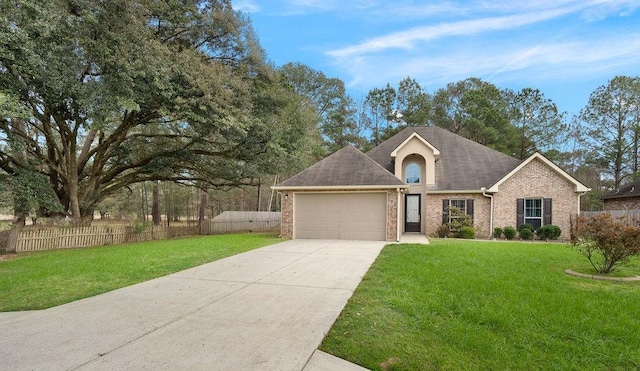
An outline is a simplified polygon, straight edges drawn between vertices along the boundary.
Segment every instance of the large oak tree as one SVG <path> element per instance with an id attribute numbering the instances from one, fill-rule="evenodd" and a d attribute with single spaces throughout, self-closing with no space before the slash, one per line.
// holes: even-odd
<path id="1" fill-rule="evenodd" d="M 295 160 L 299 140 L 307 135 L 306 120 L 295 120 L 295 114 L 305 114 L 297 103 L 284 98 L 288 92 L 265 59 L 248 20 L 232 8 L 230 0 L 143 0 L 139 1 L 43 0 L 6 0 L 0 6 L 0 178 L 15 179 L 26 174 L 36 174 L 45 179 L 62 212 L 77 224 L 89 224 L 97 203 L 131 184 L 152 180 L 184 181 L 221 187 L 249 184 L 263 171 L 277 171 L 282 161 Z M 289 117 L 280 115 L 285 109 Z M 47 212 L 58 211 L 51 206 Z"/>

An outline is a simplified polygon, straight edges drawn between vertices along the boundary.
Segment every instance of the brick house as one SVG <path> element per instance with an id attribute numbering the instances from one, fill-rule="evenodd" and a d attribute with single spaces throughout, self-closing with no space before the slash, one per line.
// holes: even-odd
<path id="1" fill-rule="evenodd" d="M 601 197 L 604 203 L 604 211 L 633 210 L 640 210 L 640 180 L 636 180 L 635 182 L 629 183 Z"/>
<path id="2" fill-rule="evenodd" d="M 434 234 L 440 225 L 454 217 L 448 211 L 452 205 L 471 216 L 478 237 L 489 237 L 494 227 L 517 226 L 527 222 L 535 227 L 548 224 L 558 225 L 564 233 L 568 233 L 570 217 L 580 212 L 580 196 L 590 190 L 543 156 L 537 153 L 524 160 L 518 160 L 438 127 L 410 127 L 401 131 L 365 154 L 352 147 L 345 147 L 274 187 L 282 195 L 282 236 L 292 238 L 323 238 L 397 241 L 403 233 Z"/>

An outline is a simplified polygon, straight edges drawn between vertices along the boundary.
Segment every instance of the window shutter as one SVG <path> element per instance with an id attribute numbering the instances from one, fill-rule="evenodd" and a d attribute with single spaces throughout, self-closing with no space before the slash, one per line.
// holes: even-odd
<path id="1" fill-rule="evenodd" d="M 444 199 L 443 201 L 442 212 L 442 224 L 444 224 L 448 223 L 449 219 L 449 201 L 448 199 Z"/>
<path id="2" fill-rule="evenodd" d="M 473 218 L 474 210 L 474 200 L 472 199 L 467 199 L 466 202 L 466 208 L 467 206 L 466 214 L 472 218 Z"/>
<path id="3" fill-rule="evenodd" d="M 517 213 L 516 228 L 523 224 L 524 224 L 524 199 L 517 199 Z"/>
<path id="4" fill-rule="evenodd" d="M 543 225 L 547 225 L 552 224 L 552 199 L 550 198 L 545 198 L 544 200 L 543 209 L 544 207 L 543 214 Z"/>

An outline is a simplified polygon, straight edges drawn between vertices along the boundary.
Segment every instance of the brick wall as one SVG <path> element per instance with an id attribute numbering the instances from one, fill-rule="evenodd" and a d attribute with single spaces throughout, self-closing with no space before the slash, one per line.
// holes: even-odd
<path id="1" fill-rule="evenodd" d="M 426 211 L 424 220 L 426 235 L 434 235 L 438 227 L 442 226 L 442 203 L 444 199 L 474 199 L 474 209 L 473 222 L 477 238 L 486 238 L 490 237 L 490 199 L 478 193 L 469 193 L 465 194 L 427 194 L 426 199 Z"/>
<path id="2" fill-rule="evenodd" d="M 398 238 L 397 233 L 398 217 L 398 192 L 395 190 L 389 190 L 387 193 L 387 224 L 386 237 L 387 241 L 396 241 Z"/>
<path id="3" fill-rule="evenodd" d="M 516 227 L 517 220 L 516 199 L 521 198 L 552 198 L 552 224 L 559 226 L 562 232 L 561 238 L 568 238 L 570 229 L 570 217 L 578 213 L 578 195 L 575 191 L 575 186 L 541 161 L 534 159 L 517 173 L 512 176 L 499 186 L 499 190 L 494 196 L 494 227 L 504 227 L 509 226 Z"/>
<path id="4" fill-rule="evenodd" d="M 640 209 L 640 197 L 626 197 L 628 198 L 612 199 L 608 199 L 604 200 L 604 211 L 617 210 L 636 210 Z"/>
<path id="5" fill-rule="evenodd" d="M 293 192 L 289 191 L 284 191 L 281 195 L 281 236 L 285 238 L 293 238 Z"/>

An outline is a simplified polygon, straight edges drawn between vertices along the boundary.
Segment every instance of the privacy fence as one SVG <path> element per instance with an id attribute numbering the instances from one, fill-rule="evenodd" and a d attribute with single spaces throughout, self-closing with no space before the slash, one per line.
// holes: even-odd
<path id="1" fill-rule="evenodd" d="M 281 212 L 255 212 L 233 211 L 225 211 L 208 222 L 208 229 L 202 234 L 216 234 L 242 232 L 269 232 L 278 230 L 280 228 L 281 216 Z"/>
<path id="2" fill-rule="evenodd" d="M 636 210 L 618 210 L 596 211 L 582 211 L 580 216 L 588 217 L 597 216 L 603 214 L 609 214 L 615 219 L 619 219 L 625 222 L 630 225 L 640 225 L 640 209 Z"/>
<path id="3" fill-rule="evenodd" d="M 185 226 L 172 227 L 162 226 L 138 227 L 121 225 L 105 226 L 96 226 L 75 228 L 69 227 L 45 228 L 25 228 L 20 230 L 4 231 L 0 237 L 0 249 L 3 244 L 6 251 L 22 252 L 119 244 L 133 242 L 141 242 L 151 240 L 158 240 L 188 235 L 233 233 L 244 232 L 270 232 L 280 230 L 280 212 L 233 212 L 229 211 L 221 214 L 200 226 Z"/>

